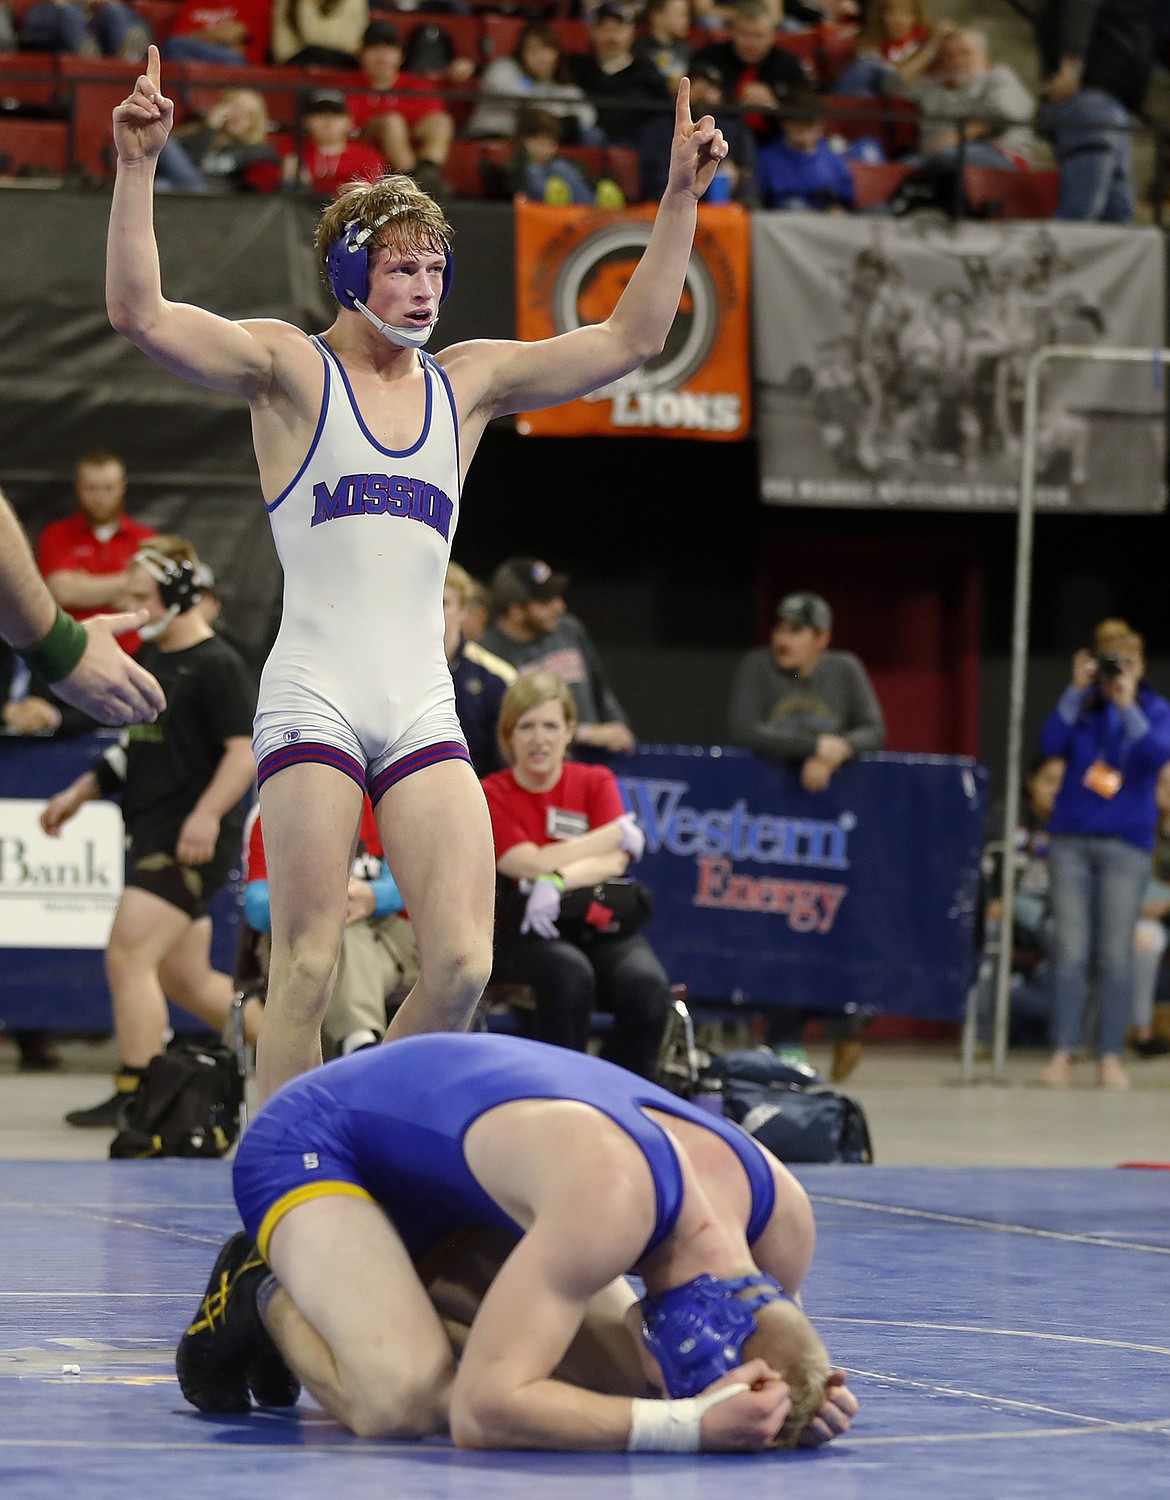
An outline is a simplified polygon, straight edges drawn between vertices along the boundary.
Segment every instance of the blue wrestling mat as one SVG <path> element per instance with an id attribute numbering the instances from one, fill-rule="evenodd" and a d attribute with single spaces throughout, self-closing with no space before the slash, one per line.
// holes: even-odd
<path id="1" fill-rule="evenodd" d="M 355 1440 L 306 1400 L 293 1415 L 209 1418 L 184 1405 L 173 1375 L 173 1346 L 199 1301 L 216 1249 L 236 1224 L 226 1163 L 0 1163 L 0 1495 L 15 1500 L 232 1496 L 404 1500 L 749 1500 L 903 1500 L 1170 1496 L 1170 1173 L 1154 1171 L 828 1167 L 800 1169 L 818 1215 L 819 1243 L 805 1306 L 863 1404 L 851 1434 L 821 1451 L 746 1457 L 600 1456 L 461 1453 L 442 1441 L 418 1446 Z"/>

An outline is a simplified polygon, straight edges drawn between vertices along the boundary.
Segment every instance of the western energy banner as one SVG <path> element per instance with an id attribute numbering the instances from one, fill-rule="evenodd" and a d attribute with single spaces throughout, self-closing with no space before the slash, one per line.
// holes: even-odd
<path id="1" fill-rule="evenodd" d="M 695 997 L 737 1000 L 754 1006 L 783 1005 L 960 1020 L 975 964 L 974 930 L 987 772 L 968 759 L 927 756 L 871 755 L 840 769 L 824 793 L 805 793 L 794 770 L 733 748 L 642 747 L 613 765 L 625 799 L 647 835 L 646 851 L 633 872 L 653 890 L 655 909 L 646 931 L 673 982 L 684 982 Z"/>
<path id="2" fill-rule="evenodd" d="M 941 224 L 919 218 L 832 217 L 792 212 L 753 215 L 753 305 L 762 498 L 776 504 L 1008 509 L 1018 502 L 1025 372 L 1030 355 L 1047 345 L 1160 347 L 1165 335 L 1164 241 L 1157 229 L 1033 222 Z M 1160 360 L 1138 366 L 1060 361 L 1043 374 L 1037 439 L 1037 504 L 1045 510 L 1143 512 L 1165 508 L 1165 397 Z"/>
<path id="3" fill-rule="evenodd" d="M 744 437 L 751 423 L 748 306 L 750 236 L 748 214 L 737 205 L 702 207 L 680 308 L 662 354 L 607 388 L 556 408 L 521 415 L 516 421 L 519 432 L 538 435 L 629 434 L 732 440 Z M 655 207 L 634 208 L 617 214 L 586 207 L 558 208 L 524 202 L 516 206 L 516 336 L 531 341 L 604 320 L 612 312 L 649 239 Z"/>

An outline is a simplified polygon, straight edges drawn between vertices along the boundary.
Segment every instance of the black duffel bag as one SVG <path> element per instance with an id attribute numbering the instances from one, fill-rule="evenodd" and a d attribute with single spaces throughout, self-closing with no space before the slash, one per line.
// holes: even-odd
<path id="1" fill-rule="evenodd" d="M 868 1124 L 859 1103 L 829 1086 L 810 1068 L 785 1062 L 766 1047 L 718 1055 L 705 1072 L 705 1079 L 717 1082 L 723 1097 L 723 1114 L 737 1123 L 784 1163 L 873 1163 L 873 1152 Z"/>

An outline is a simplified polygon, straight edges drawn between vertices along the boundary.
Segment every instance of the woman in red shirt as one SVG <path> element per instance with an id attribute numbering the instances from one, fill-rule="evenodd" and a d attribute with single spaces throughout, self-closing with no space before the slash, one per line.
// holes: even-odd
<path id="1" fill-rule="evenodd" d="M 641 932 L 607 932 L 584 921 L 588 934 L 572 942 L 558 929 L 562 894 L 622 877 L 644 848 L 644 837 L 632 814 L 625 812 L 615 777 L 608 767 L 565 762 L 576 726 L 575 706 L 567 684 L 550 672 L 535 672 L 514 681 L 502 703 L 498 735 L 509 768 L 489 776 L 483 783 L 492 822 L 498 876 L 497 925 L 493 980 L 530 985 L 536 1000 L 534 1035 L 541 1040 L 582 1051 L 587 1047 L 590 1013 L 598 1008 L 612 1013 L 615 1021 L 603 1048 L 604 1057 L 646 1077 L 653 1077 L 671 1000 L 668 976 Z"/>

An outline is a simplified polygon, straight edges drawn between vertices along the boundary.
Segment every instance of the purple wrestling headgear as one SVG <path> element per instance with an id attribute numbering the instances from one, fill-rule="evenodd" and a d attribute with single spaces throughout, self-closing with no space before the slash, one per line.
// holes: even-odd
<path id="1" fill-rule="evenodd" d="M 345 225 L 339 237 L 326 252 L 325 271 L 329 286 L 340 307 L 361 312 L 394 342 L 420 347 L 427 341 L 438 317 L 424 331 L 390 329 L 371 314 L 364 304 L 368 294 L 369 262 L 368 240 L 391 216 L 385 215 L 369 228 L 364 227 L 359 220 L 351 220 Z M 439 301 L 441 306 L 449 292 L 453 276 L 453 254 L 448 246 L 444 251 L 446 258 Z"/>
<path id="2" fill-rule="evenodd" d="M 642 1328 L 647 1346 L 659 1363 L 669 1395 L 673 1398 L 693 1397 L 741 1363 L 742 1348 L 757 1328 L 756 1310 L 775 1300 L 792 1301 L 772 1277 L 760 1274 L 722 1280 L 707 1273 L 655 1297 L 647 1296 L 642 1302 Z M 740 1297 L 739 1293 L 754 1287 L 760 1289 L 753 1294 Z"/>

